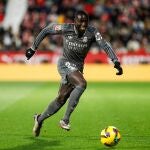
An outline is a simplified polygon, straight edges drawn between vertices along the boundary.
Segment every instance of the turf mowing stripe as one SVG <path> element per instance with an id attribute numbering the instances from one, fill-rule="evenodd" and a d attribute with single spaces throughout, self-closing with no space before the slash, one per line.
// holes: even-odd
<path id="1" fill-rule="evenodd" d="M 33 91 L 39 88 L 40 88 L 41 84 L 36 84 L 36 87 L 34 83 L 32 86 L 32 83 L 22 83 L 24 84 L 17 82 L 19 83 L 14 82 L 10 83 L 12 82 L 7 83 L 3 82 L 1 83 L 0 84 L 0 105 L 1 103 L 0 107 L 0 111 L 2 111 L 8 107 L 13 104 L 17 101 L 21 100 L 28 95 L 32 94 Z M 28 85 L 31 84 L 30 86 Z"/>

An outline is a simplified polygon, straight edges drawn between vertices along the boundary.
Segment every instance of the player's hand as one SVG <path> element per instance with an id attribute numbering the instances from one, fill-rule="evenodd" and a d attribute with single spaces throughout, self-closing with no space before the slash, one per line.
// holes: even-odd
<path id="1" fill-rule="evenodd" d="M 28 48 L 30 49 L 27 49 L 25 55 L 28 61 L 35 53 L 35 52 L 32 48 Z"/>
<path id="2" fill-rule="evenodd" d="M 116 61 L 114 64 L 114 68 L 115 68 L 119 71 L 115 74 L 118 75 L 122 75 L 123 74 L 123 70 L 121 66 L 119 61 Z"/>

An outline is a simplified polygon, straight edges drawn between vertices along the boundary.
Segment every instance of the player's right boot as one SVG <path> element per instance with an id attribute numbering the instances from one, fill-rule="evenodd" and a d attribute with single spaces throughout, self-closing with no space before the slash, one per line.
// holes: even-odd
<path id="1" fill-rule="evenodd" d="M 40 115 L 39 114 L 35 114 L 34 117 L 34 121 L 33 134 L 35 137 L 39 136 L 42 125 L 43 124 L 38 122 L 38 118 Z"/>
<path id="2" fill-rule="evenodd" d="M 60 120 L 59 124 L 60 122 L 60 126 L 63 130 L 64 129 L 68 131 L 70 130 L 70 125 L 66 123 L 65 122 L 64 120 Z"/>

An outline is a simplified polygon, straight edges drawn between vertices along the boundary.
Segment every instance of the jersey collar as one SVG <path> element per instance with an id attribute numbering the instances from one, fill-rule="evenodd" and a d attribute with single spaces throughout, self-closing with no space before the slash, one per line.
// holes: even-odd
<path id="1" fill-rule="evenodd" d="M 77 35 L 78 33 L 78 32 L 74 24 L 74 30 Z"/>
<path id="2" fill-rule="evenodd" d="M 77 35 L 78 35 L 78 32 L 74 24 L 74 30 Z M 86 32 L 88 27 L 87 27 L 83 35 L 84 36 Z"/>

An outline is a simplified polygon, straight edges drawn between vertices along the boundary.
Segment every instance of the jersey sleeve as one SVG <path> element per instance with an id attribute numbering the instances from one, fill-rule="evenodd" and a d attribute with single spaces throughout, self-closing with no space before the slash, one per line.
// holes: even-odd
<path id="1" fill-rule="evenodd" d="M 98 44 L 106 53 L 110 59 L 114 62 L 118 61 L 118 60 L 117 56 L 109 43 L 104 39 L 102 37 L 99 31 L 95 28 L 94 33 L 95 39 Z"/>
<path id="2" fill-rule="evenodd" d="M 47 27 L 43 28 L 41 32 L 38 34 L 33 43 L 31 47 L 34 51 L 35 50 L 37 49 L 39 45 L 42 41 L 47 35 L 52 35 L 63 34 L 61 33 L 65 32 L 66 28 L 66 25 L 64 24 L 49 24 Z"/>

